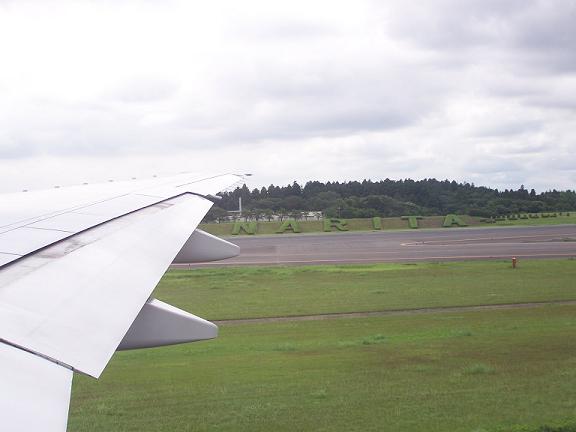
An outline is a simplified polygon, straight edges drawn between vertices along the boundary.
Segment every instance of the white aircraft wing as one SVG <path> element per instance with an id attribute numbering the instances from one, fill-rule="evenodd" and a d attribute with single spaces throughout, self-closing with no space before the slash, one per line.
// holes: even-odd
<path id="1" fill-rule="evenodd" d="M 73 370 L 98 378 L 116 350 L 156 346 L 214 338 L 218 328 L 210 322 L 149 297 L 171 262 L 192 262 L 224 259 L 239 254 L 239 247 L 197 229 L 198 225 L 212 204 L 208 197 L 242 182 L 243 178 L 234 174 L 198 180 L 190 175 L 181 175 L 172 178 L 90 185 L 0 196 L 0 420 L 3 430 L 65 432 Z"/>

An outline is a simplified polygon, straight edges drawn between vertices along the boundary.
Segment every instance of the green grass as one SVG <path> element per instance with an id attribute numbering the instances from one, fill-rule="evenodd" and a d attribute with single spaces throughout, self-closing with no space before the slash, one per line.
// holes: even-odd
<path id="1" fill-rule="evenodd" d="M 439 431 L 485 432 L 564 430 L 559 426 L 576 424 L 576 306 L 551 306 L 529 310 L 522 309 L 459 313 L 248 325 L 223 327 L 219 338 L 213 341 L 167 348 L 117 353 L 99 382 L 80 375 L 74 382 L 69 431 L 402 431 Z M 556 429 L 541 429 L 545 424 Z"/>
<path id="2" fill-rule="evenodd" d="M 357 265 L 218 268 L 169 271 L 162 280 L 155 294 L 158 298 L 210 319 L 242 318 L 344 312 L 391 310 L 395 309 L 543 301 L 576 299 L 576 260 L 520 260 L 518 268 L 513 270 L 509 261 Z"/>
<path id="3" fill-rule="evenodd" d="M 493 310 L 222 326 L 218 340 L 170 347 L 116 353 L 100 381 L 78 375 L 74 379 L 68 431 L 76 432 L 95 431 L 279 431 L 574 432 L 576 427 L 576 305 L 551 305 L 529 309 Z M 303 267 L 229 268 L 168 272 L 157 291 L 160 298 L 211 319 L 412 307 L 533 301 L 575 298 L 576 284 L 576 260 L 521 261 L 518 270 L 511 270 L 509 262 L 481 262 L 407 265 L 398 264 Z"/>

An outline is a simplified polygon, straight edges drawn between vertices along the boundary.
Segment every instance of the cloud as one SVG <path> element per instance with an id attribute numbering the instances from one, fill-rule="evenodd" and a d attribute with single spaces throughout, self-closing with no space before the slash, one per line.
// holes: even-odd
<path id="1" fill-rule="evenodd" d="M 4 55 L 0 76 L 0 178 L 5 185 L 16 184 L 6 173 L 9 166 L 31 167 L 44 177 L 60 160 L 86 167 L 95 159 L 110 172 L 130 166 L 140 173 L 150 170 L 156 160 L 179 171 L 183 160 L 229 170 L 239 167 L 260 173 L 262 184 L 294 180 L 429 177 L 450 178 L 501 187 L 518 187 L 518 182 L 543 188 L 574 188 L 573 148 L 576 99 L 576 3 L 572 0 L 433 0 L 426 2 L 347 0 L 340 2 L 296 0 L 286 3 L 252 0 L 242 3 L 220 0 L 200 5 L 182 1 L 145 1 L 99 2 L 85 1 L 30 2 L 0 2 L 0 50 Z M 550 166 L 563 175 L 550 174 Z"/>
<path id="2" fill-rule="evenodd" d="M 481 159 L 476 158 L 471 160 L 466 164 L 465 168 L 473 174 L 484 174 L 507 173 L 515 172 L 523 170 L 521 164 L 511 158 L 499 157 L 489 157 L 491 158 Z"/>
<path id="3" fill-rule="evenodd" d="M 526 120 L 521 121 L 505 122 L 494 124 L 488 126 L 484 125 L 477 125 L 478 132 L 476 136 L 483 137 L 506 137 L 523 134 L 532 134 L 541 130 L 542 126 L 539 122 Z"/>
<path id="4" fill-rule="evenodd" d="M 164 101 L 177 94 L 179 84 L 173 81 L 154 78 L 142 78 L 134 77 L 121 84 L 120 84 L 110 97 L 122 102 L 131 103 L 146 103 Z"/>

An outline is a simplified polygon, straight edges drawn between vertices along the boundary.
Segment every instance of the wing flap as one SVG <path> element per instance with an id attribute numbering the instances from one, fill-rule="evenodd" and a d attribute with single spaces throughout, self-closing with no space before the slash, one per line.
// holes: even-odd
<path id="1" fill-rule="evenodd" d="M 0 396 L 1 418 L 2 430 L 9 430 L 13 432 L 28 432 L 33 431 L 56 432 L 62 432 L 66 431 L 73 372 L 69 369 L 18 348 L 0 342 L 0 379 L 1 387 Z"/>
<path id="2" fill-rule="evenodd" d="M 36 229 L 34 228 L 23 227 L 10 231 L 1 234 L 1 248 L 0 252 L 13 255 L 20 256 L 27 254 L 30 248 L 35 250 L 40 248 L 47 244 L 51 244 L 71 235 L 72 233 L 55 230 Z"/>
<path id="3" fill-rule="evenodd" d="M 21 257 L 19 256 L 21 255 L 5 253 L 0 252 L 0 266 L 7 264 Z"/>

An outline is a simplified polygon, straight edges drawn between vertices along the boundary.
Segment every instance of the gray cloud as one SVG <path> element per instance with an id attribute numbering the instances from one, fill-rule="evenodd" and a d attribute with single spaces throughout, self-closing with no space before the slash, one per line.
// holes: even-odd
<path id="1" fill-rule="evenodd" d="M 483 125 L 481 124 L 477 126 L 477 131 L 474 136 L 481 137 L 508 137 L 516 135 L 536 133 L 542 129 L 542 124 L 537 121 L 524 120 L 520 121 L 514 121 L 504 122 L 488 125 Z"/>
<path id="2" fill-rule="evenodd" d="M 472 48 L 493 43 L 507 37 L 511 30 L 511 23 L 520 12 L 532 7 L 537 2 L 532 0 L 471 0 L 464 2 L 453 0 L 438 0 L 427 2 L 394 2 L 391 6 L 392 17 L 389 22 L 389 28 L 395 35 L 419 45 L 442 50 L 458 50 L 464 48 Z M 388 9 L 385 5 L 380 7 Z"/>
<path id="3" fill-rule="evenodd" d="M 313 39 L 333 36 L 338 31 L 334 28 L 305 18 L 294 19 L 289 16 L 287 19 L 279 20 L 253 21 L 243 21 L 233 25 L 229 31 L 232 37 L 246 38 L 251 42 L 261 43 L 263 41 L 286 41 L 291 43 L 304 40 L 308 42 Z"/>
<path id="4" fill-rule="evenodd" d="M 548 152 L 552 150 L 553 146 L 549 144 L 540 143 L 520 142 L 516 142 L 509 145 L 500 147 L 498 150 L 504 154 L 517 154 L 521 155 L 534 154 L 544 153 Z"/>
<path id="5" fill-rule="evenodd" d="M 567 171 L 576 172 L 576 156 L 573 152 L 571 153 L 564 153 L 560 152 L 555 155 L 547 155 L 544 160 L 539 162 L 540 168 L 544 168 L 553 171 Z"/>
<path id="6" fill-rule="evenodd" d="M 521 164 L 512 158 L 496 157 L 490 157 L 488 158 L 476 158 L 469 161 L 465 166 L 466 169 L 472 173 L 477 174 L 484 174 L 507 173 L 520 171 L 524 170 Z"/>
<path id="7" fill-rule="evenodd" d="M 549 169 L 571 172 L 576 100 L 576 0 L 437 0 L 417 3 L 401 1 L 315 2 L 294 1 L 280 6 L 257 0 L 239 6 L 230 0 L 192 7 L 187 2 L 175 0 L 167 3 L 143 2 L 61 2 L 46 9 L 46 22 L 38 20 L 37 34 L 23 33 L 22 28 L 37 7 L 27 9 L 16 2 L 0 2 L 5 25 L 0 30 L 0 44 L 7 60 L 0 74 L 0 161 L 52 157 L 141 157 L 169 154 L 194 153 L 219 160 L 233 153 L 240 163 L 264 172 L 272 166 L 275 183 L 298 172 L 306 179 L 337 177 L 451 177 L 483 184 L 533 183 L 545 188 L 545 180 L 573 187 L 572 175 L 550 176 Z M 269 156 L 258 164 L 243 156 L 255 148 Z M 331 155 L 321 164 L 301 160 L 322 153 Z M 286 147 L 299 149 L 300 160 L 285 157 Z"/>
<path id="8" fill-rule="evenodd" d="M 162 101 L 168 99 L 176 94 L 179 88 L 179 84 L 173 81 L 154 78 L 142 78 L 134 77 L 124 83 L 111 95 L 113 99 L 129 103 L 146 103 Z"/>
<path id="9" fill-rule="evenodd" d="M 499 62 L 512 69 L 520 76 L 528 74 L 560 74 L 576 71 L 576 53 L 573 48 L 576 41 L 576 2 L 569 0 L 543 1 L 539 0 L 469 1 L 463 2 L 455 0 L 440 0 L 424 3 L 395 3 L 392 8 L 394 16 L 390 29 L 395 36 L 409 41 L 416 46 L 455 56 L 465 63 L 474 64 L 494 61 Z"/>

